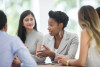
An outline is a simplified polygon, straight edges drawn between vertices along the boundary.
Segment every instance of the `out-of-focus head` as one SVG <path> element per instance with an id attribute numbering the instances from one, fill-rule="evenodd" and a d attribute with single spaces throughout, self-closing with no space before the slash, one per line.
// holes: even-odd
<path id="1" fill-rule="evenodd" d="M 99 20 L 100 18 L 100 8 L 99 6 L 96 10 L 99 16 Z"/>
<path id="2" fill-rule="evenodd" d="M 79 21 L 79 23 L 82 29 L 83 28 L 89 29 L 87 28 L 91 29 L 93 27 L 97 27 L 99 23 L 97 22 L 99 22 L 99 18 L 97 13 L 95 9 L 91 6 L 87 5 L 88 6 L 82 6 L 79 11 L 78 15 Z"/>
<path id="3" fill-rule="evenodd" d="M 31 10 L 27 10 L 23 12 L 20 17 L 19 21 L 19 25 L 17 34 L 23 42 L 24 43 L 25 43 L 26 37 L 26 32 L 27 34 L 26 30 L 27 28 L 27 30 L 32 29 L 38 30 L 37 29 L 37 25 L 35 17 L 33 13 L 34 12 L 29 11 Z"/>
<path id="4" fill-rule="evenodd" d="M 0 30 L 2 30 L 3 28 L 3 30 L 7 31 L 7 18 L 4 12 L 0 10 Z"/>
<path id="5" fill-rule="evenodd" d="M 32 28 L 34 29 L 37 30 L 37 26 L 35 17 L 33 13 L 34 12 L 29 11 L 31 10 L 27 10 L 23 12 L 20 17 L 19 24 L 20 29 L 23 28 L 27 29 L 28 27 L 29 29 Z"/>

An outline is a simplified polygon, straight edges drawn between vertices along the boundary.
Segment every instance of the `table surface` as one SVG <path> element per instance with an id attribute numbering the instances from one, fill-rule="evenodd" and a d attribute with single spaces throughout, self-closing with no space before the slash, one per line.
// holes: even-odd
<path id="1" fill-rule="evenodd" d="M 82 67 L 80 66 L 66 66 L 54 65 L 39 65 L 36 67 Z"/>

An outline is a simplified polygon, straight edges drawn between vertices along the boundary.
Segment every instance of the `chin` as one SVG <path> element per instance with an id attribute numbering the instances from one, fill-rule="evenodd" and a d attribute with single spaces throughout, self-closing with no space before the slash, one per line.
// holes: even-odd
<path id="1" fill-rule="evenodd" d="M 28 27 L 28 29 L 33 29 L 33 27 Z"/>

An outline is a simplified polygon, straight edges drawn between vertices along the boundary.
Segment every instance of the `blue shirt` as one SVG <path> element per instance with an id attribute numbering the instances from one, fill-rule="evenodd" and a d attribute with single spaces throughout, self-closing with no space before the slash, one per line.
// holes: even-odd
<path id="1" fill-rule="evenodd" d="M 12 36 L 7 34 L 6 32 L 2 31 L 0 31 L 0 67 L 11 67 L 13 59 L 15 54 L 18 54 L 18 58 L 22 61 L 21 67 L 37 67 L 37 64 L 36 63 L 31 56 L 28 50 L 24 45 L 20 39 L 16 36 Z"/>

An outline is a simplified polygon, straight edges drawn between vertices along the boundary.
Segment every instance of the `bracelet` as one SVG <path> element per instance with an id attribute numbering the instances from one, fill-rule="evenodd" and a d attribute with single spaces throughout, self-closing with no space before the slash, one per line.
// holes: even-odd
<path id="1" fill-rule="evenodd" d="M 70 60 L 67 60 L 67 61 L 66 65 L 69 66 Z"/>

